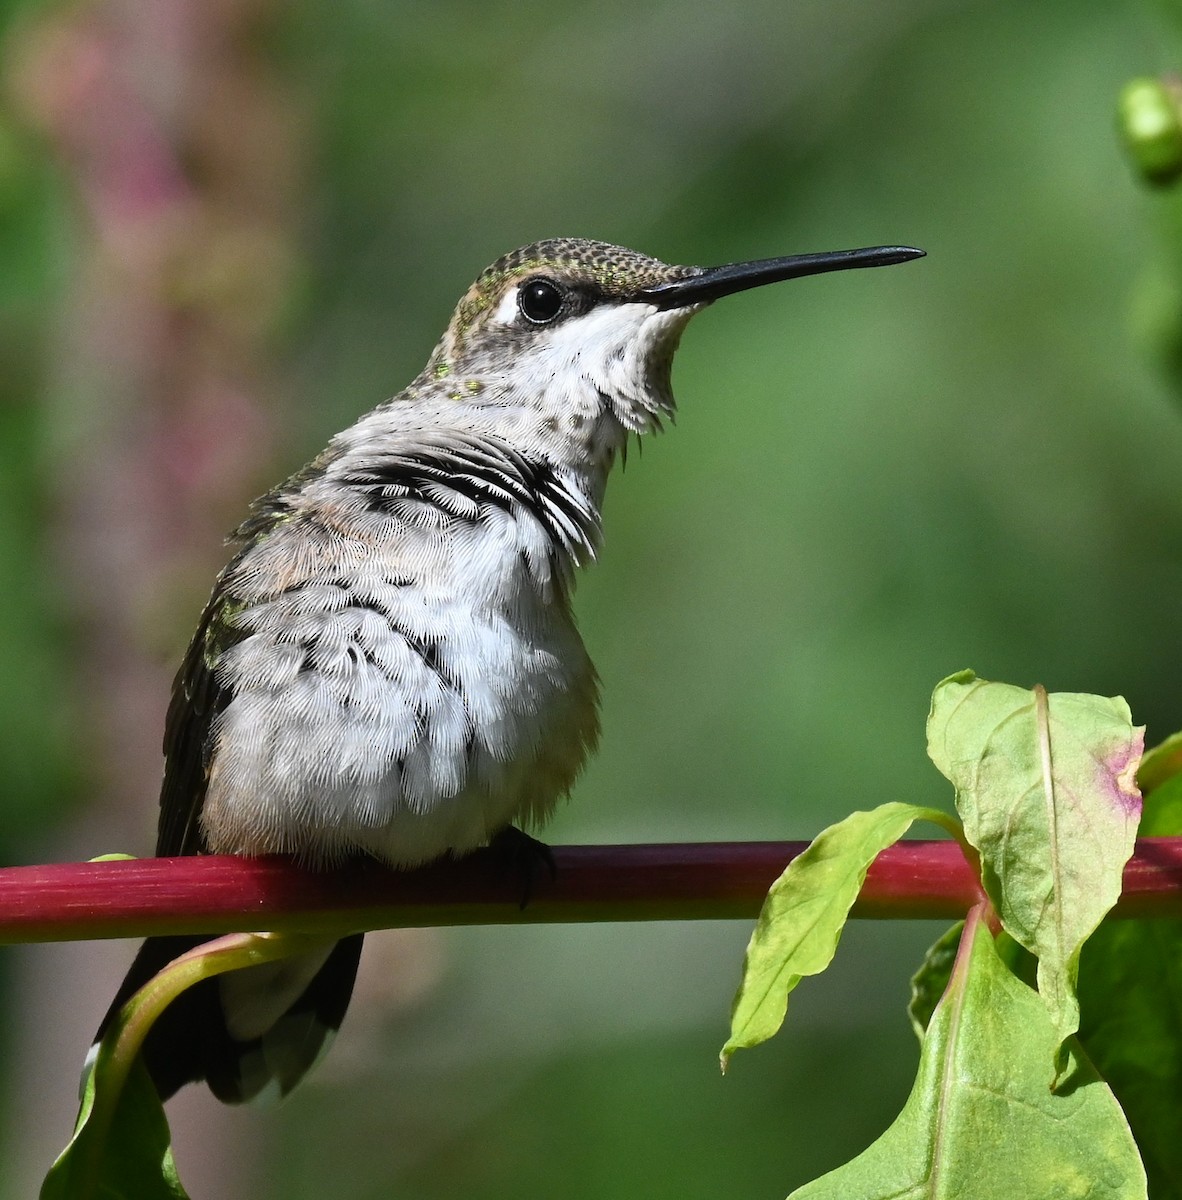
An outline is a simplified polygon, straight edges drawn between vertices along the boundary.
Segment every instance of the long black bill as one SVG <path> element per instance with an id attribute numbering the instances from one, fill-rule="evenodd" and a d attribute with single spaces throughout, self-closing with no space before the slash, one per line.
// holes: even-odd
<path id="1" fill-rule="evenodd" d="M 700 269 L 699 273 L 661 283 L 640 291 L 636 298 L 665 309 L 709 302 L 726 295 L 780 281 L 826 272 L 891 265 L 923 257 L 926 251 L 907 246 L 887 246 L 790 256 Z"/>

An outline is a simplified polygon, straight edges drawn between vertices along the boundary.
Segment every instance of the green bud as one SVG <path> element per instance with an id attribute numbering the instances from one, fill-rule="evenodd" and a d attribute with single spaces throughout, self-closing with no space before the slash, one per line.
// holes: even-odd
<path id="1" fill-rule="evenodd" d="M 1118 125 L 1126 148 L 1137 170 L 1148 183 L 1166 186 L 1182 176 L 1182 81 L 1175 78 L 1160 79 L 1140 78 L 1130 82 L 1123 88 L 1118 101 Z"/>

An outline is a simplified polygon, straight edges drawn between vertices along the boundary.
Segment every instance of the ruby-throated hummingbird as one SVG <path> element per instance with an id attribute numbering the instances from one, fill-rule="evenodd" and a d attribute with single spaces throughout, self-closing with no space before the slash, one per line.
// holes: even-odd
<path id="1" fill-rule="evenodd" d="M 422 373 L 409 386 L 335 437 L 316 459 L 258 500 L 231 539 L 237 551 L 219 577 L 176 680 L 167 719 L 157 854 L 290 854 L 313 866 L 361 852 L 399 868 L 471 851 L 516 825 L 539 826 L 568 791 L 597 740 L 597 682 L 570 608 L 574 571 L 597 551 L 606 478 L 629 438 L 655 429 L 675 410 L 669 377 L 674 350 L 689 318 L 719 297 L 764 284 L 827 271 L 902 263 L 924 253 L 909 247 L 879 247 L 702 268 L 670 265 L 616 245 L 558 238 L 513 251 L 490 266 L 465 294 Z M 226 1102 L 291 1090 L 315 1060 L 347 1008 L 362 942 L 355 934 L 310 956 L 233 972 L 192 987 L 157 1023 L 144 1046 L 144 1060 L 162 1098 L 201 1078 Z M 203 939 L 175 937 L 145 942 L 108 1016 L 169 960 Z"/>

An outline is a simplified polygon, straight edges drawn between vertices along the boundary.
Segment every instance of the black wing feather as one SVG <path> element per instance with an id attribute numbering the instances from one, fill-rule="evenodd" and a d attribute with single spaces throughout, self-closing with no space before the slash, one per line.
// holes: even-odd
<path id="1" fill-rule="evenodd" d="M 164 857 L 205 853 L 207 849 L 200 828 L 200 814 L 204 803 L 213 751 L 216 720 L 232 699 L 232 692 L 219 681 L 216 666 L 220 655 L 248 634 L 231 624 L 231 616 L 240 607 L 225 596 L 219 585 L 207 606 L 176 677 L 166 718 L 163 748 L 165 763 L 161 793 L 156 855 Z"/>

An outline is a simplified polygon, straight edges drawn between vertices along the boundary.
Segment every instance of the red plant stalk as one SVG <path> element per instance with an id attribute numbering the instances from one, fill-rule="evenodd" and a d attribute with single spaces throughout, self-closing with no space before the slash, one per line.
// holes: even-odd
<path id="1" fill-rule="evenodd" d="M 393 872 L 365 860 L 327 871 L 311 871 L 279 858 L 250 859 L 220 856 L 58 864 L 0 869 L 0 942 L 26 942 L 261 930 L 345 931 L 377 928 L 477 924 L 754 918 L 769 886 L 805 842 L 554 847 L 555 879 L 539 868 L 528 905 L 520 907 L 521 881 L 506 873 L 503 860 L 484 852 L 413 871 Z M 975 878 L 955 842 L 905 840 L 882 853 L 870 870 L 853 915 L 876 918 L 958 918 L 979 899 Z M 1127 868 L 1115 916 L 1182 916 L 1182 838 L 1143 838 Z"/>

